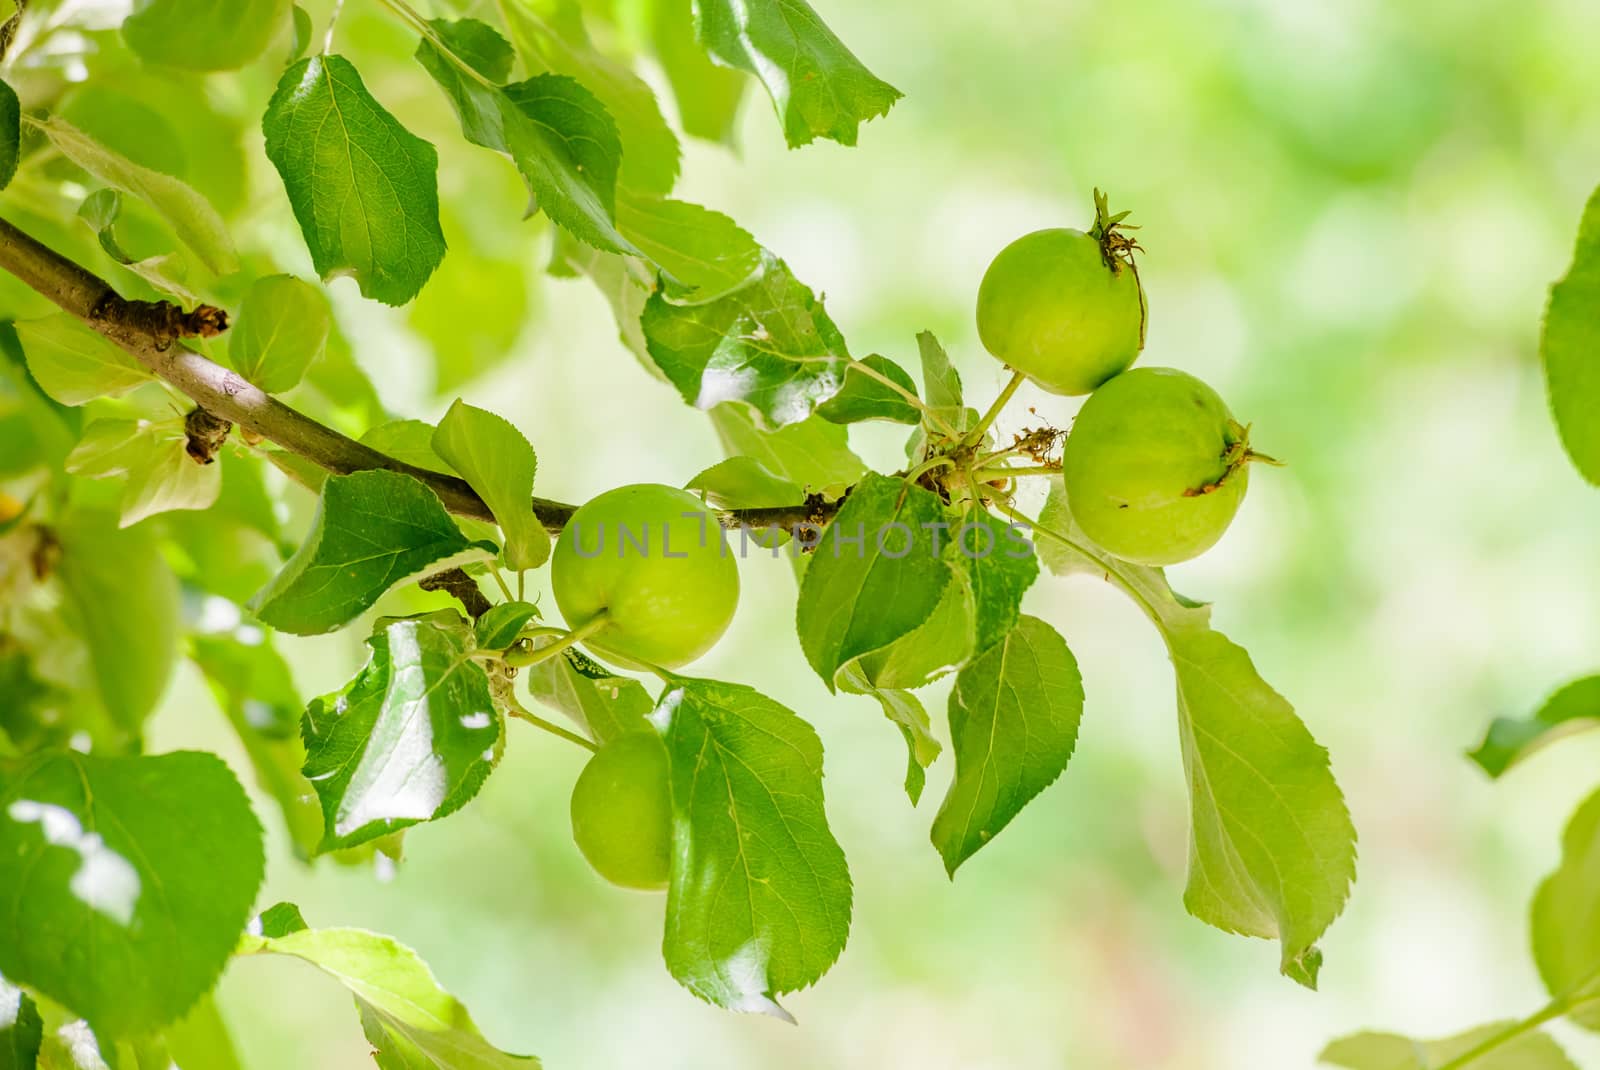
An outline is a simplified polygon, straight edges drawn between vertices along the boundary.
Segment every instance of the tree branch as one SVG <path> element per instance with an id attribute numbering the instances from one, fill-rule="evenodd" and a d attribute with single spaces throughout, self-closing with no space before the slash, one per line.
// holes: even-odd
<path id="1" fill-rule="evenodd" d="M 410 465 L 350 438 L 292 408 L 178 341 L 185 336 L 211 336 L 226 328 L 226 312 L 204 305 L 187 313 L 168 302 L 128 301 L 103 279 L 42 244 L 7 221 L 0 219 L 0 266 L 136 358 L 151 373 L 179 390 L 207 411 L 308 460 L 334 474 L 380 469 L 404 473 L 429 486 L 452 514 L 494 523 L 492 510 L 465 480 Z M 725 511 L 717 514 L 723 527 L 790 528 L 827 521 L 841 503 L 813 496 L 793 506 Z M 536 497 L 531 502 L 532 511 L 550 532 L 560 532 L 576 509 L 567 503 Z"/>

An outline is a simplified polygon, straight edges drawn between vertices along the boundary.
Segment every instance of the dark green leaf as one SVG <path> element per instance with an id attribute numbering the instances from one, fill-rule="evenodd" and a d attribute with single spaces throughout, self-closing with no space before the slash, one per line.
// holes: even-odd
<path id="1" fill-rule="evenodd" d="M 311 785 L 300 772 L 306 757 L 299 730 L 303 706 L 287 665 L 260 630 L 243 626 L 230 633 L 199 635 L 192 640 L 191 654 L 244 747 L 259 786 L 280 808 L 295 854 L 304 859 L 311 858 L 322 836 L 322 815 Z"/>
<path id="2" fill-rule="evenodd" d="M 1225 931 L 1280 940 L 1284 974 L 1312 988 L 1322 958 L 1314 943 L 1341 912 L 1355 874 L 1355 831 L 1325 752 L 1298 718 L 1290 704 L 1258 675 L 1247 652 L 1210 627 L 1208 608 L 1177 597 L 1161 570 L 1132 565 L 1096 549 L 1074 524 L 1060 480 L 1055 479 L 1035 536 L 1042 561 L 1056 573 L 1084 572 L 1106 578 L 1124 590 L 1144 609 L 1164 638 L 1176 673 L 1180 739 L 1191 800 L 1191 844 L 1185 905 L 1193 915 Z"/>
<path id="3" fill-rule="evenodd" d="M 973 654 L 981 654 L 1010 633 L 1019 618 L 1022 597 L 1038 576 L 1039 564 L 1027 533 L 981 509 L 973 509 L 952 518 L 946 560 L 965 572 L 972 593 L 974 616 Z"/>
<path id="4" fill-rule="evenodd" d="M 625 733 L 649 728 L 644 719 L 654 707 L 654 701 L 639 681 L 614 673 L 575 650 L 569 649 L 560 657 L 547 659 L 524 670 L 530 694 L 537 702 L 565 714 L 597 742 L 604 743 Z"/>
<path id="5" fill-rule="evenodd" d="M 1448 1038 L 1431 1041 L 1418 1041 L 1398 1034 L 1366 1032 L 1346 1037 L 1329 1044 L 1318 1058 L 1321 1063 L 1353 1070 L 1436 1070 L 1517 1024 L 1510 1021 L 1481 1026 Z M 1579 1070 L 1547 1034 L 1535 1031 L 1515 1036 L 1470 1061 L 1470 1070 Z"/>
<path id="6" fill-rule="evenodd" d="M 1553 415 L 1568 454 L 1582 475 L 1592 484 L 1600 485 L 1600 401 L 1600 189 L 1589 200 L 1580 224 L 1573 259 L 1566 275 L 1552 289 L 1546 314 L 1541 349 Z"/>
<path id="7" fill-rule="evenodd" d="M 535 453 L 522 433 L 502 416 L 468 405 L 458 399 L 450 408 L 431 439 L 435 452 L 457 471 L 488 504 L 505 537 L 504 556 L 508 568 L 519 571 L 540 567 L 551 553 L 550 538 L 541 521 L 532 512 L 531 502 L 536 469 Z"/>
<path id="8" fill-rule="evenodd" d="M 99 757 L 68 752 L 45 752 L 0 768 L 0 919 L 0 970 L 92 1020 L 96 1029 L 113 1036 L 147 1032 L 179 1018 L 215 983 L 247 919 L 265 870 L 261 831 L 244 793 L 225 765 L 214 755 L 182 751 L 154 757 Z"/>
<path id="9" fill-rule="evenodd" d="M 287 902 L 279 902 L 261 913 L 250 926 L 249 933 L 269 940 L 307 929 L 308 927 L 297 905 Z"/>
<path id="10" fill-rule="evenodd" d="M 474 20 L 436 21 L 430 24 L 449 55 L 430 39 L 419 44 L 417 58 L 440 85 L 457 112 L 465 138 L 475 144 L 509 155 L 527 184 L 538 208 L 581 240 L 609 252 L 638 252 L 615 228 L 615 185 L 623 151 L 615 123 L 601 102 L 578 82 L 560 75 L 544 74 L 503 87 L 481 70 L 481 80 L 463 72 L 452 57 L 467 65 L 460 51 L 483 62 L 482 30 L 462 27 Z"/>
<path id="11" fill-rule="evenodd" d="M 1492 722 L 1482 743 L 1467 755 L 1492 777 L 1499 777 L 1514 765 L 1550 743 L 1571 734 L 1600 726 L 1600 675 L 1573 681 L 1552 695 L 1536 713 L 1526 718 L 1497 718 Z"/>
<path id="12" fill-rule="evenodd" d="M 949 701 L 949 721 L 957 774 L 932 826 L 931 837 L 951 877 L 962 863 L 994 838 L 1026 805 L 1062 773 L 1074 750 L 1085 697 L 1078 665 L 1062 637 L 1045 622 L 1024 615 L 1001 642 L 960 671 Z"/>
<path id="13" fill-rule="evenodd" d="M 242 302 L 237 319 L 229 333 L 229 360 L 243 377 L 267 393 L 281 393 L 297 385 L 313 361 L 323 354 L 331 328 L 331 317 L 326 296 L 317 288 L 290 275 L 271 275 L 256 279 Z"/>
<path id="14" fill-rule="evenodd" d="M 839 391 L 849 359 L 844 340 L 811 290 L 797 280 L 783 262 L 764 252 L 760 276 L 724 296 L 703 304 L 677 304 L 658 291 L 647 302 L 641 321 L 650 356 L 688 403 L 706 411 L 725 401 L 747 405 L 768 427 L 779 428 L 807 419 L 818 405 Z"/>
<path id="15" fill-rule="evenodd" d="M 465 1006 L 441 988 L 424 962 L 411 949 L 386 936 L 355 929 L 300 929 L 276 935 L 246 935 L 240 946 L 241 953 L 272 953 L 300 958 L 340 981 L 354 994 L 364 1033 L 374 1050 L 374 1058 L 383 1070 L 538 1070 L 537 1058 L 510 1055 L 493 1047 L 482 1037 Z"/>
<path id="16" fill-rule="evenodd" d="M 21 123 L 20 101 L 10 84 L 0 79 L 0 191 L 9 185 L 16 172 L 20 157 Z"/>
<path id="17" fill-rule="evenodd" d="M 37 1006 L 25 992 L 0 977 L 0 1070 L 35 1070 L 40 1049 L 43 1025 Z"/>
<path id="18" fill-rule="evenodd" d="M 64 517 L 56 532 L 62 548 L 57 575 L 78 618 L 104 706 L 120 726 L 133 733 L 156 705 L 166 687 L 177 653 L 179 612 L 177 583 L 162 557 L 157 541 L 147 527 L 119 530 L 114 515 L 79 510 Z"/>
<path id="19" fill-rule="evenodd" d="M 297 3 L 292 8 L 292 19 L 293 35 L 287 64 L 293 64 L 301 59 L 309 47 L 314 33 L 313 22 L 308 12 Z"/>
<path id="20" fill-rule="evenodd" d="M 409 476 L 376 469 L 327 479 L 311 533 L 274 581 L 254 598 L 253 607 L 263 622 L 292 634 L 309 635 L 336 630 L 373 605 L 386 591 L 415 575 L 493 556 L 493 544 L 468 542 L 432 491 Z"/>
<path id="21" fill-rule="evenodd" d="M 129 48 L 148 62 L 207 71 L 236 69 L 258 57 L 280 30 L 289 12 L 291 0 L 138 0 L 135 12 L 123 23 L 123 34 Z"/>
<path id="22" fill-rule="evenodd" d="M 405 827 L 453 814 L 476 794 L 495 763 L 502 727 L 483 668 L 469 657 L 473 649 L 471 628 L 458 616 L 449 611 L 421 618 L 389 620 L 367 640 L 372 653 L 364 669 L 341 690 L 311 701 L 301 725 L 307 751 L 306 774 L 321 800 L 325 822 L 320 852 L 353 846 Z"/>
<path id="23" fill-rule="evenodd" d="M 715 59 L 761 79 L 772 99 L 791 147 L 805 145 L 819 136 L 854 146 L 860 122 L 886 114 L 902 93 L 873 75 L 837 38 L 805 0 L 698 0 L 696 7 L 699 39 Z"/>
<path id="24" fill-rule="evenodd" d="M 706 680 L 674 678 L 663 694 L 653 719 L 665 738 L 671 764 L 674 830 L 664 949 L 668 969 L 690 992 L 722 1007 L 787 1016 L 774 997 L 813 984 L 836 961 L 848 937 L 852 892 L 845 856 L 828 828 L 821 785 L 823 752 L 814 730 L 791 711 L 750 688 Z"/>
<path id="25" fill-rule="evenodd" d="M 411 134 L 371 96 L 351 62 L 337 55 L 317 55 L 293 65 L 284 74 L 263 118 L 267 154 L 280 174 L 318 273 L 325 279 L 347 274 L 355 277 L 364 296 L 399 306 L 414 298 L 444 256 L 445 242 L 439 223 L 436 152 L 430 144 Z"/>
<path id="26" fill-rule="evenodd" d="M 855 659 L 887 646 L 929 620 L 951 578 L 951 570 L 934 548 L 933 537 L 943 518 L 943 507 L 936 494 L 898 479 L 871 474 L 861 480 L 825 531 L 802 581 L 797 610 L 799 638 L 808 660 L 832 691 L 840 669 Z"/>
<path id="27" fill-rule="evenodd" d="M 496 604 L 477 621 L 474 628 L 476 645 L 483 650 L 503 650 L 515 641 L 522 628 L 539 615 L 539 609 L 531 603 L 519 601 Z"/>
<path id="28" fill-rule="evenodd" d="M 618 182 L 640 193 L 664 195 L 670 192 L 678 177 L 680 161 L 680 144 L 662 114 L 653 91 L 628 65 L 599 52 L 588 38 L 579 8 L 571 2 L 560 7 L 552 19 L 534 12 L 528 0 L 511 0 L 501 5 L 512 35 L 531 70 L 569 76 L 594 94 L 614 119 L 623 149 Z"/>
<path id="29" fill-rule="evenodd" d="M 1540 974 L 1553 999 L 1582 1007 L 1569 1013 L 1572 1019 L 1590 1030 L 1600 1030 L 1600 913 L 1596 909 L 1595 873 L 1600 872 L 1600 791 L 1583 801 L 1563 832 L 1561 865 L 1540 885 L 1531 907 L 1531 929 L 1533 952 Z"/>
<path id="30" fill-rule="evenodd" d="M 853 365 L 848 368 L 842 386 L 836 394 L 817 407 L 817 413 L 827 420 L 842 424 L 881 419 L 904 424 L 917 425 L 921 419 L 921 412 L 905 395 L 916 396 L 915 383 L 906 372 L 890 359 L 877 355 L 869 355 L 860 362 L 872 371 Z M 881 379 L 887 379 L 901 387 L 898 391 L 885 384 Z"/>

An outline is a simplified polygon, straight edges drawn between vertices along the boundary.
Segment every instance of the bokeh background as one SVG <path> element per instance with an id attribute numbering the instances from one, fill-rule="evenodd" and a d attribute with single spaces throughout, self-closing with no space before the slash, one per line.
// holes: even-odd
<path id="1" fill-rule="evenodd" d="M 1082 663 L 1088 698 L 1080 744 L 1067 773 L 950 883 L 926 835 L 953 764 L 943 758 L 918 811 L 901 794 L 902 742 L 868 699 L 828 696 L 796 645 L 788 564 L 752 558 L 734 633 L 696 671 L 755 684 L 808 717 L 824 738 L 829 812 L 856 878 L 854 929 L 844 958 L 817 988 L 786 1000 L 800 1026 L 718 1012 L 677 987 L 659 962 L 662 899 L 616 891 L 591 873 L 570 842 L 565 806 L 583 753 L 517 723 L 506 760 L 466 812 L 410 833 L 400 866 L 302 867 L 273 828 L 267 902 L 292 898 L 314 925 L 355 924 L 389 932 L 418 949 L 498 1046 L 539 1053 L 550 1067 L 1261 1070 L 1309 1066 L 1327 1039 L 1366 1026 L 1431 1036 L 1533 1011 L 1544 999 L 1526 949 L 1526 900 L 1555 859 L 1562 820 L 1598 778 L 1600 740 L 1575 738 L 1493 784 L 1461 756 L 1493 715 L 1528 712 L 1559 683 L 1600 666 L 1600 499 L 1566 464 L 1548 419 L 1535 348 L 1544 292 L 1563 269 L 1584 198 L 1600 177 L 1600 7 L 1586 0 L 1403 2 L 1387 0 L 984 0 L 816 0 L 821 14 L 906 99 L 848 150 L 828 143 L 787 152 L 765 97 L 747 98 L 737 149 L 689 145 L 680 196 L 729 211 L 822 292 L 856 353 L 883 352 L 915 367 L 913 333 L 931 327 L 946 342 L 980 405 L 1004 379 L 976 342 L 971 308 L 983 268 L 1003 244 L 1031 228 L 1088 224 L 1095 185 L 1136 214 L 1153 316 L 1145 364 L 1177 365 L 1212 382 L 1286 469 L 1259 472 L 1241 517 L 1218 550 L 1172 572 L 1179 590 L 1216 603 L 1216 618 L 1328 746 L 1361 834 L 1359 883 L 1328 938 L 1320 994 L 1278 977 L 1275 947 L 1209 930 L 1182 911 L 1186 818 L 1169 668 L 1154 631 L 1114 590 L 1086 579 L 1040 581 L 1026 607 L 1058 625 Z M 609 309 L 587 281 L 546 279 L 548 228 L 518 220 L 523 198 L 509 165 L 460 143 L 451 115 L 408 55 L 415 40 L 368 0 L 348 0 L 337 40 L 388 107 L 444 150 L 441 177 L 452 256 L 416 311 L 383 310 L 335 283 L 339 319 L 387 409 L 435 419 L 456 394 L 510 417 L 540 451 L 540 493 L 576 501 L 626 481 L 682 482 L 721 456 L 711 427 L 619 345 Z M 368 1052 L 344 990 L 299 963 L 245 959 L 229 967 L 218 998 L 250 1067 L 365 1067 Z M 186 669 L 153 724 L 152 749 L 211 744 L 249 771 L 198 676 Z M 310 275 L 281 190 L 253 134 L 242 145 L 246 231 Z M 355 628 L 335 639 L 281 640 L 307 695 L 336 687 L 361 659 Z M 218 107 L 260 115 L 274 72 L 211 79 Z M 857 429 L 856 448 L 883 468 L 897 465 L 903 430 Z M 1023 405 L 1064 426 L 1075 403 L 1026 391 L 1005 429 L 1021 426 Z M 1600 1067 L 1600 1044 L 1563 1032 L 1578 1061 Z M 332 4 L 307 3 L 320 29 Z"/>

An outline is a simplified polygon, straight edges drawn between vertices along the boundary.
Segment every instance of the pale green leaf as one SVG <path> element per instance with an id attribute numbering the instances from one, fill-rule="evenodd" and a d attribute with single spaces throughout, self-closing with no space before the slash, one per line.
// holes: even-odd
<path id="1" fill-rule="evenodd" d="M 663 736 L 670 756 L 674 831 L 664 950 L 669 971 L 692 993 L 721 1007 L 786 1016 L 775 997 L 809 986 L 822 976 L 842 952 L 849 932 L 852 892 L 845 856 L 828 828 L 822 792 L 822 747 L 813 729 L 791 711 L 748 687 L 707 680 L 672 678 L 652 718 Z"/>
<path id="2" fill-rule="evenodd" d="M 942 745 L 933 734 L 930 717 L 920 700 L 909 690 L 876 686 L 869 682 L 859 660 L 843 668 L 839 677 L 839 688 L 848 692 L 871 696 L 878 702 L 886 717 L 900 731 L 907 748 L 908 759 L 904 788 L 913 806 L 918 804 L 926 785 L 926 771 L 942 752 Z"/>
<path id="3" fill-rule="evenodd" d="M 1074 750 L 1085 697 L 1077 662 L 1059 634 L 1042 620 L 1024 615 L 999 643 L 961 669 L 949 701 L 949 719 L 956 774 L 932 827 L 931 838 L 952 877 L 961 864 L 994 838 L 1027 804 L 1061 775 Z"/>
<path id="4" fill-rule="evenodd" d="M 697 0 L 697 30 L 703 46 L 720 62 L 753 75 L 763 82 L 773 102 L 791 148 L 807 144 L 819 136 L 854 146 L 860 123 L 885 114 L 903 94 L 871 73 L 824 23 L 805 0 Z"/>
<path id="5" fill-rule="evenodd" d="M 123 36 L 132 51 L 149 62 L 205 71 L 228 70 L 243 66 L 258 57 L 284 27 L 292 0 L 137 0 L 134 13 L 123 23 Z"/>
<path id="6" fill-rule="evenodd" d="M 92 422 L 65 463 L 67 471 L 88 478 L 120 477 L 126 480 L 120 499 L 120 527 L 128 527 L 152 515 L 173 510 L 204 510 L 216 504 L 221 488 L 221 464 L 200 464 L 187 454 L 187 438 L 180 421 L 153 422 L 141 420 L 108 419 Z"/>
<path id="7" fill-rule="evenodd" d="M 514 642 L 523 628 L 540 615 L 536 605 L 522 601 L 509 601 L 494 605 L 474 623 L 475 644 L 482 650 L 504 650 Z"/>
<path id="8" fill-rule="evenodd" d="M 1436 1070 L 1517 1024 L 1493 1023 L 1451 1037 L 1432 1041 L 1420 1041 L 1390 1033 L 1364 1032 L 1336 1040 L 1327 1046 L 1318 1058 L 1321 1063 L 1353 1070 Z M 1472 1070 L 1579 1070 L 1547 1034 L 1535 1031 L 1520 1034 L 1474 1058 L 1467 1065 Z"/>
<path id="9" fill-rule="evenodd" d="M 1540 885 L 1531 907 L 1532 950 L 1542 979 L 1554 1000 L 1579 1008 L 1568 1013 L 1572 1019 L 1592 1030 L 1600 1030 L 1600 912 L 1596 908 L 1596 887 L 1600 885 L 1600 791 L 1583 801 L 1563 832 L 1561 865 Z"/>
<path id="10" fill-rule="evenodd" d="M 388 305 L 402 305 L 415 297 L 446 253 L 439 221 L 436 154 L 433 146 L 410 133 L 371 96 L 353 64 L 339 55 L 319 55 L 303 60 L 285 71 L 263 119 L 267 155 L 280 174 L 318 273 L 325 279 L 347 274 L 355 277 L 363 294 Z"/>
<path id="11" fill-rule="evenodd" d="M 209 753 L 178 752 L 152 757 L 103 757 L 50 751 L 0 767 L 0 919 L 0 970 L 90 1019 L 103 1034 L 119 1036 L 150 1031 L 181 1017 L 215 983 L 247 919 L 264 874 L 263 835 L 242 789 L 222 761 Z"/>
<path id="12" fill-rule="evenodd" d="M 184 1017 L 164 1030 L 161 1038 L 167 1047 L 172 1065 L 181 1070 L 243 1070 L 232 1040 L 212 995 L 203 997 Z"/>
<path id="13" fill-rule="evenodd" d="M 758 426 L 750 409 L 745 405 L 723 404 L 710 410 L 711 420 L 725 451 L 732 456 L 746 456 L 758 462 L 775 475 L 811 493 L 835 497 L 857 481 L 867 470 L 863 461 L 850 450 L 846 428 L 815 417 L 772 431 Z"/>
<path id="14" fill-rule="evenodd" d="M 431 490 L 409 476 L 380 469 L 327 478 L 311 533 L 273 582 L 251 602 L 261 620 L 281 630 L 306 636 L 335 630 L 369 608 L 389 589 L 419 574 L 493 556 L 493 545 L 468 541 Z"/>
<path id="15" fill-rule="evenodd" d="M 248 935 L 241 941 L 240 953 L 272 953 L 300 958 L 340 981 L 354 994 L 364 1033 L 374 1048 L 378 1064 L 388 1070 L 537 1070 L 538 1059 L 508 1054 L 493 1047 L 482 1036 L 464 1005 L 442 989 L 424 962 L 409 948 L 386 936 L 355 929 L 301 929 L 275 936 Z"/>
<path id="16" fill-rule="evenodd" d="M 531 502 L 536 469 L 535 453 L 524 436 L 513 424 L 496 414 L 468 405 L 458 399 L 440 422 L 431 442 L 436 452 L 467 481 L 489 506 L 505 537 L 503 553 L 508 568 L 519 571 L 540 567 L 550 555 L 550 538 L 542 522 L 533 514 Z"/>
<path id="17" fill-rule="evenodd" d="M 1586 206 L 1579 228 L 1572 262 L 1566 275 L 1552 288 L 1545 318 L 1541 349 L 1552 411 L 1565 448 L 1580 473 L 1592 484 L 1600 485 L 1600 345 L 1600 190 L 1596 190 Z"/>
<path id="18" fill-rule="evenodd" d="M 122 395 L 150 380 L 152 376 L 137 359 L 64 312 L 57 312 L 38 319 L 16 322 L 16 331 L 23 345 L 29 371 L 42 390 L 62 405 L 76 406 L 99 397 Z"/>
<path id="19" fill-rule="evenodd" d="M 1247 652 L 1210 627 L 1208 609 L 1175 595 L 1160 570 L 1125 563 L 1094 547 L 1073 522 L 1060 481 L 1055 481 L 1035 535 L 1044 563 L 1057 573 L 1085 572 L 1107 578 L 1128 593 L 1152 619 L 1165 640 L 1176 674 L 1179 731 L 1191 802 L 1191 844 L 1185 905 L 1196 917 L 1226 931 L 1280 940 L 1283 973 L 1312 988 L 1321 959 L 1315 942 L 1341 912 L 1355 874 L 1355 831 L 1326 755 L 1287 702 L 1258 675 Z"/>
<path id="20" fill-rule="evenodd" d="M 568 649 L 559 657 L 546 659 L 524 670 L 529 692 L 536 701 L 567 716 L 597 742 L 602 744 L 628 732 L 647 729 L 645 719 L 654 707 L 654 701 L 640 682 L 632 678 L 618 675 L 574 649 Z"/>
<path id="21" fill-rule="evenodd" d="M 655 0 L 650 31 L 652 48 L 672 88 L 682 129 L 691 136 L 732 145 L 736 133 L 738 112 L 745 93 L 746 80 L 742 73 L 712 62 L 696 38 L 691 0 Z"/>
<path id="22" fill-rule="evenodd" d="M 115 515 L 77 510 L 64 516 L 56 529 L 61 546 L 58 575 L 88 647 L 94 677 L 106 709 L 120 726 L 134 732 L 163 695 L 176 657 L 179 625 L 179 592 L 175 578 L 162 557 L 157 540 L 147 528 L 118 529 Z"/>
<path id="23" fill-rule="evenodd" d="M 1574 733 L 1600 727 L 1600 676 L 1591 676 L 1570 683 L 1555 693 L 1531 716 L 1524 718 L 1497 718 L 1492 722 L 1482 743 L 1467 755 L 1492 777 L 1499 777 L 1513 766 L 1549 744 Z"/>
<path id="24" fill-rule="evenodd" d="M 760 461 L 752 457 L 736 456 L 724 460 L 697 474 L 685 485 L 686 489 L 699 492 L 720 509 L 739 509 L 796 505 L 803 500 L 804 494 L 795 484 L 776 475 Z"/>
<path id="25" fill-rule="evenodd" d="M 304 771 L 322 802 L 324 833 L 319 852 L 351 847 L 400 829 L 454 813 L 475 795 L 493 767 L 503 728 L 484 669 L 473 658 L 472 630 L 460 616 L 449 612 L 383 622 L 368 640 L 372 655 L 363 670 L 341 690 L 311 701 L 301 725 L 307 753 Z"/>
<path id="26" fill-rule="evenodd" d="M 725 401 L 747 405 L 765 427 L 779 428 L 804 420 L 841 388 L 849 358 L 843 337 L 811 290 L 798 281 L 783 262 L 764 252 L 760 273 L 738 289 L 706 303 L 675 303 L 659 291 L 647 301 L 641 323 L 650 357 L 690 404 L 706 411 Z"/>
<path id="27" fill-rule="evenodd" d="M 59 152 L 108 186 L 144 201 L 168 224 L 179 239 L 215 274 L 226 275 L 239 269 L 238 255 L 221 217 L 206 199 L 185 183 L 169 175 L 143 167 L 102 145 L 59 117 L 52 117 L 40 124 L 40 128 Z"/>
<path id="28" fill-rule="evenodd" d="M 688 202 L 644 195 L 623 189 L 617 199 L 617 223 L 622 233 L 666 272 L 675 295 L 704 300 L 741 288 L 763 265 L 763 250 L 753 237 L 727 216 Z"/>
<path id="29" fill-rule="evenodd" d="M 379 451 L 392 458 L 426 470 L 447 474 L 456 474 L 432 447 L 437 428 L 425 421 L 414 419 L 401 419 L 386 422 L 369 428 L 359 439 L 361 443 Z"/>
<path id="30" fill-rule="evenodd" d="M 323 353 L 331 328 L 331 316 L 326 296 L 316 287 L 290 275 L 269 275 L 254 280 L 241 305 L 239 314 L 229 333 L 229 359 L 235 369 L 247 380 L 268 393 L 281 393 L 297 385 L 312 362 Z"/>

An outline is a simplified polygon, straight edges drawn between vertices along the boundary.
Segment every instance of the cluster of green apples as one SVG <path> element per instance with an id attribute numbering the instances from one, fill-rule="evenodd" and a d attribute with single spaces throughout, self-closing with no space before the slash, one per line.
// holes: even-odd
<path id="1" fill-rule="evenodd" d="M 628 668 L 675 669 L 694 660 L 711 648 L 728 628 L 738 603 L 739 579 L 736 563 L 724 545 L 717 521 L 699 497 L 687 491 L 659 484 L 639 484 L 608 490 L 579 508 L 564 529 L 552 553 L 552 589 L 558 607 L 569 628 L 584 633 L 584 645 L 599 657 Z M 604 879 L 626 888 L 656 891 L 666 888 L 669 873 L 672 826 L 668 755 L 662 741 L 649 724 L 601 745 L 577 779 L 570 803 L 573 838 L 589 863 Z"/>
<path id="2" fill-rule="evenodd" d="M 1271 459 L 1249 450 L 1248 433 L 1213 389 L 1192 375 L 1170 368 L 1129 369 L 1143 348 L 1149 307 L 1132 254 L 1140 248 L 1126 233 L 1125 214 L 1109 215 L 1104 196 L 1096 191 L 1097 222 L 1088 232 L 1066 228 L 1040 230 L 1014 241 L 993 260 L 980 285 L 976 319 L 981 342 L 993 356 L 1052 394 L 1088 395 L 1067 438 L 1061 463 L 1069 505 L 1082 531 L 1111 554 L 1132 562 L 1160 566 L 1192 559 L 1218 542 L 1237 512 L 1247 489 L 1249 461 Z"/>

